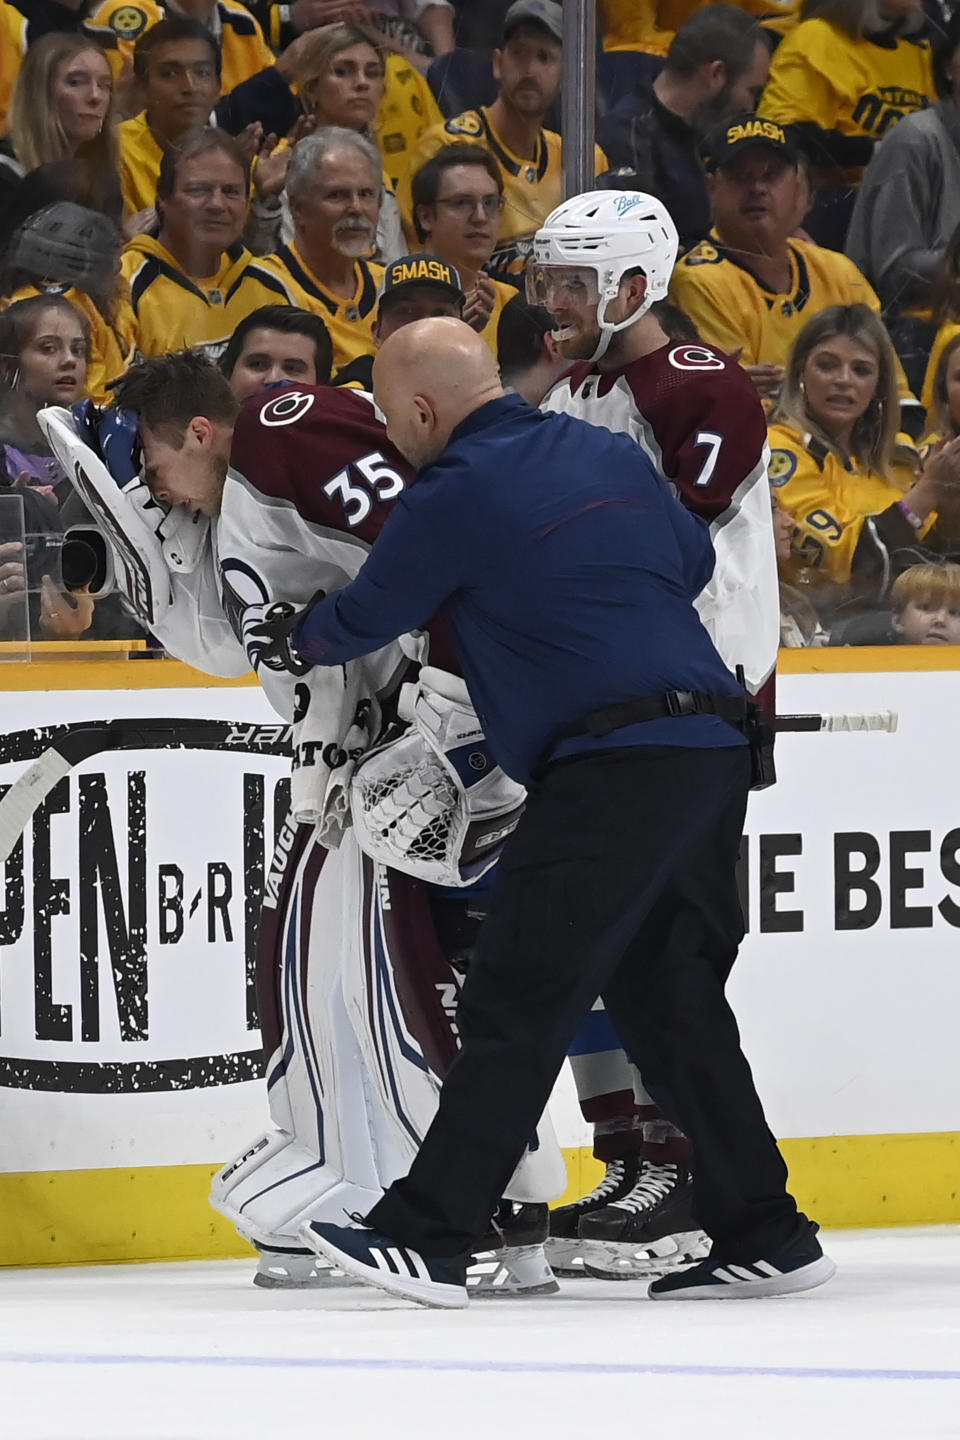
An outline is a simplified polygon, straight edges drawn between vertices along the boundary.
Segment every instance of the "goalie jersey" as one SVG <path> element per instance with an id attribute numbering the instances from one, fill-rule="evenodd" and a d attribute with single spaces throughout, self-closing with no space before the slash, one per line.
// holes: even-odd
<path id="1" fill-rule="evenodd" d="M 749 689 L 756 694 L 774 672 L 779 640 L 779 594 L 767 474 L 766 420 L 754 387 L 740 366 L 712 345 L 673 342 L 615 371 L 600 372 L 593 363 L 579 363 L 550 390 L 540 408 L 566 413 L 612 431 L 630 434 L 671 482 L 684 506 L 708 522 L 717 555 L 713 576 L 696 603 L 703 623 L 730 670 L 742 664 Z"/>

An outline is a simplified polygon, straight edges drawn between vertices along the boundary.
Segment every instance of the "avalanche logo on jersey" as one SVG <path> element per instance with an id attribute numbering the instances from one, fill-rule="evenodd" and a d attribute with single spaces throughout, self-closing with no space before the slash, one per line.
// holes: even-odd
<path id="1" fill-rule="evenodd" d="M 724 370 L 725 362 L 721 356 L 701 346 L 690 344 L 682 344 L 671 349 L 668 355 L 669 363 L 675 368 L 683 371 L 698 370 Z"/>
<path id="2" fill-rule="evenodd" d="M 262 409 L 259 417 L 262 424 L 269 427 L 286 426 L 297 422 L 312 408 L 316 397 L 312 394 L 296 391 L 290 391 L 269 401 Z"/>

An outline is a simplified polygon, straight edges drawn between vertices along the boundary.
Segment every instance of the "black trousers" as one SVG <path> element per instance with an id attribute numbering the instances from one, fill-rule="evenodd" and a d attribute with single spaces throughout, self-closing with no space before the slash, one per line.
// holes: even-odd
<path id="1" fill-rule="evenodd" d="M 437 1115 L 407 1176 L 393 1184 L 366 1222 L 398 1241 L 438 1258 L 464 1255 L 483 1233 L 538 1122 L 577 1027 L 599 994 L 654 1100 L 691 1140 L 695 1156 L 695 1210 L 717 1253 L 734 1262 L 761 1258 L 794 1237 L 804 1223 L 786 1189 L 786 1169 L 764 1117 L 724 988 L 744 930 L 734 874 L 748 793 L 749 761 L 746 749 L 638 748 L 602 751 L 552 765 L 531 794 L 525 814 L 502 859 L 489 914 L 460 999 L 458 1019 L 462 1048 L 444 1080 Z"/>

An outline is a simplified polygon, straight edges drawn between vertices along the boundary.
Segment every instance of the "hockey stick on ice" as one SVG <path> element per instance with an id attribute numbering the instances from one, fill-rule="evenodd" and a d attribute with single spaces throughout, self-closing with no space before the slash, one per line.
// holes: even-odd
<path id="1" fill-rule="evenodd" d="M 774 728 L 779 732 L 833 732 L 856 733 L 880 731 L 893 734 L 898 729 L 898 712 L 890 710 L 872 713 L 855 713 L 828 715 L 814 714 L 777 715 Z"/>
<path id="2" fill-rule="evenodd" d="M 292 755 L 289 725 L 262 725 L 243 722 L 165 718 L 161 719 L 100 721 L 86 724 L 41 727 L 0 736 L 0 764 L 31 760 L 35 762 L 10 788 L 0 803 L 0 864 L 7 859 L 35 813 L 54 788 L 76 765 L 98 753 L 121 750 L 205 748 L 273 755 Z"/>

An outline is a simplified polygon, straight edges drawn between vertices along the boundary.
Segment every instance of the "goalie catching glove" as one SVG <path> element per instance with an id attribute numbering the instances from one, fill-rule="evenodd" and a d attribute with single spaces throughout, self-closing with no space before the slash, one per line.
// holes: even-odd
<path id="1" fill-rule="evenodd" d="M 359 761 L 351 785 L 351 814 L 357 844 L 366 854 L 388 866 L 428 882 L 460 888 L 472 884 L 495 864 L 506 838 L 517 827 L 525 801 L 525 790 L 502 772 L 490 752 L 462 679 L 432 667 L 423 667 L 417 681 L 403 686 L 398 709 L 400 718 L 409 722 L 409 729 L 398 738 L 373 749 Z"/>

